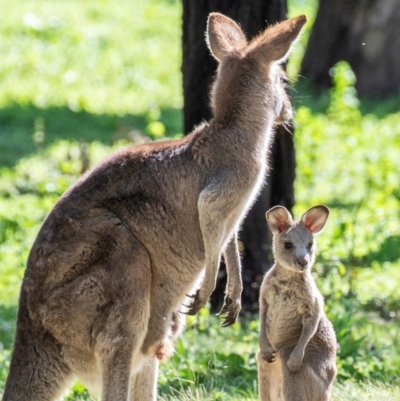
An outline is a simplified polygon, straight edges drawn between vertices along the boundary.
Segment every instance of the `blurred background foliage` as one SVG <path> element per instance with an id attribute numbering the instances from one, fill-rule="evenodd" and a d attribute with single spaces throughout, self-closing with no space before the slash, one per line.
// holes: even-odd
<path id="1" fill-rule="evenodd" d="M 143 0 L 139 2 L 102 0 L 98 1 L 16 0 L 2 3 L 0 18 L 0 176 L 0 396 L 6 378 L 13 338 L 19 289 L 29 250 L 43 220 L 59 196 L 84 172 L 113 151 L 127 144 L 180 136 L 182 131 L 181 113 L 182 97 L 180 69 L 181 57 L 181 3 L 177 0 Z M 297 158 L 295 216 L 316 203 L 329 205 L 331 214 L 327 227 L 318 239 L 319 250 L 314 272 L 320 288 L 326 299 L 326 310 L 335 327 L 340 347 L 337 360 L 339 371 L 333 400 L 400 400 L 400 199 L 399 178 L 400 122 L 399 95 L 383 100 L 359 100 L 355 88 L 355 76 L 347 63 L 341 61 L 331 70 L 334 86 L 329 90 L 317 93 L 297 74 L 316 11 L 317 0 L 290 0 L 289 16 L 304 13 L 309 17 L 306 31 L 297 45 L 287 68 L 293 84 L 292 99 L 296 107 L 295 126 L 295 142 Z M 231 328 L 219 328 L 217 319 L 205 307 L 197 317 L 189 318 L 185 332 L 177 342 L 175 355 L 160 367 L 160 400 L 255 400 L 257 392 L 255 354 L 258 348 L 258 316 L 245 316 Z M 90 399 L 82 386 L 77 383 L 66 400 Z"/>

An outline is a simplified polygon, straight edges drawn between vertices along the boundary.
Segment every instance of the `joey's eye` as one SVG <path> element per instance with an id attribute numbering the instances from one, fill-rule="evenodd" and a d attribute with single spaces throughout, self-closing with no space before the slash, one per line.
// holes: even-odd
<path id="1" fill-rule="evenodd" d="M 285 249 L 291 249 L 293 246 L 294 245 L 290 242 L 285 242 L 284 245 Z"/>
<path id="2" fill-rule="evenodd" d="M 281 75 L 281 80 L 282 84 L 287 85 L 288 85 L 289 81 L 288 77 L 285 75 Z"/>
<path id="3" fill-rule="evenodd" d="M 313 245 L 313 242 L 310 242 L 307 246 L 307 247 L 310 251 Z"/>

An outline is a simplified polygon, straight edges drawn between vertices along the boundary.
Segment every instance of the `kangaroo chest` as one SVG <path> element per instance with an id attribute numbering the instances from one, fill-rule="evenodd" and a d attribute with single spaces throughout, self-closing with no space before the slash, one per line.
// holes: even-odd
<path id="1" fill-rule="evenodd" d="M 302 330 L 302 319 L 305 314 L 309 313 L 313 303 L 313 295 L 308 286 L 301 283 L 289 281 L 282 279 L 275 279 L 268 283 L 264 289 L 263 297 L 264 295 L 268 304 L 268 310 L 266 318 L 266 328 L 268 337 L 273 346 L 279 347 L 285 344 L 297 342 Z"/>
<path id="2" fill-rule="evenodd" d="M 235 172 L 230 183 L 228 182 L 224 185 L 231 186 L 230 190 L 232 199 L 237 199 L 237 202 L 234 208 L 240 215 L 240 220 L 251 206 L 256 199 L 265 181 L 266 171 L 266 164 L 264 159 L 255 161 L 250 168 L 247 166 Z"/>
<path id="3" fill-rule="evenodd" d="M 267 299 L 269 306 L 268 313 L 272 315 L 280 315 L 280 311 L 285 311 L 293 316 L 297 314 L 300 318 L 305 312 L 306 314 L 312 299 L 312 294 L 305 286 L 297 283 L 290 283 L 285 280 L 278 280 L 267 287 Z"/>

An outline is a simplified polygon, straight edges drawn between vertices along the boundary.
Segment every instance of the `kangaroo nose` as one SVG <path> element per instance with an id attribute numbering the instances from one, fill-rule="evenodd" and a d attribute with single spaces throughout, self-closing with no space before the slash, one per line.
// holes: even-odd
<path id="1" fill-rule="evenodd" d="M 298 257 L 297 262 L 300 266 L 304 267 L 306 266 L 308 262 L 306 258 L 299 258 Z"/>

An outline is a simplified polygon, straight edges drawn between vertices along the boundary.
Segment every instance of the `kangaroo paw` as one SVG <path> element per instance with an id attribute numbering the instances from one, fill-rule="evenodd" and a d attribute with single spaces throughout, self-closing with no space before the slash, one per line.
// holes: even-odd
<path id="1" fill-rule="evenodd" d="M 224 302 L 223 306 L 221 310 L 217 315 L 218 316 L 224 317 L 224 321 L 221 324 L 221 326 L 226 327 L 234 324 L 237 320 L 239 313 L 241 309 L 241 304 L 240 299 L 232 300 L 229 296 L 225 296 Z"/>
<path id="2" fill-rule="evenodd" d="M 269 363 L 271 363 L 275 361 L 276 357 L 276 352 L 271 349 L 273 348 L 271 348 L 264 350 L 259 350 L 261 351 L 261 355 L 263 359 Z"/>
<path id="3" fill-rule="evenodd" d="M 197 290 L 195 294 L 187 296 L 192 299 L 194 300 L 188 305 L 182 305 L 188 308 L 187 312 L 181 312 L 188 315 L 195 315 L 199 312 L 202 307 L 206 305 L 207 301 L 208 300 L 203 300 L 200 295 L 200 290 Z"/>

